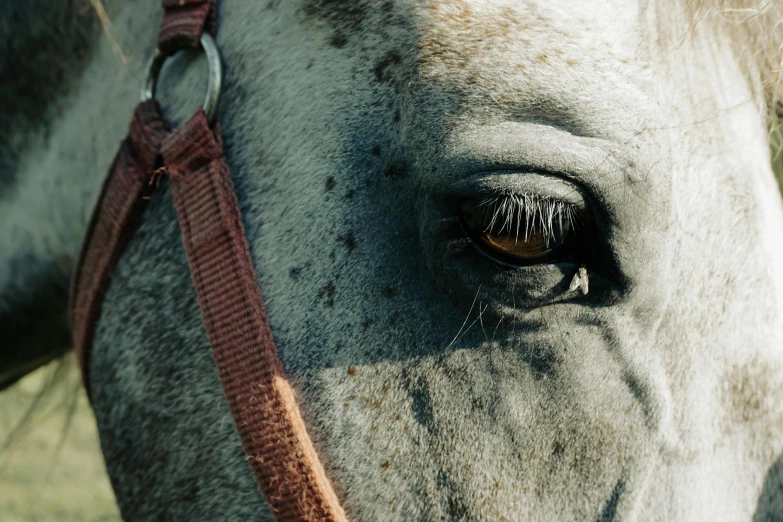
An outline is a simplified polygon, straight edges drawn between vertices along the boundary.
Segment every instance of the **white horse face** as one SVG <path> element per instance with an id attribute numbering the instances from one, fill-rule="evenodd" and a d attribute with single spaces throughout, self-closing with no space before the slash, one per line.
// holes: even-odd
<path id="1" fill-rule="evenodd" d="M 221 8 L 219 42 L 227 73 L 220 113 L 227 153 L 273 330 L 318 452 L 351 518 L 357 520 L 716 520 L 745 520 L 783 506 L 765 490 L 778 478 L 770 469 L 783 449 L 782 227 L 780 198 L 771 170 L 758 75 L 709 18 L 694 26 L 687 14 L 634 2 L 458 1 L 448 2 L 310 0 L 259 5 L 226 1 Z M 107 464 L 124 515 L 141 519 L 164 503 L 169 517 L 245 518 L 260 502 L 228 418 L 196 307 L 165 183 L 117 268 L 96 336 L 90 381 Z M 180 87 L 161 85 L 160 98 L 169 105 L 200 78 L 181 61 L 169 68 L 186 76 Z M 120 40 L 138 42 L 138 10 L 128 9 L 114 18 Z"/>
<path id="2" fill-rule="evenodd" d="M 638 512 L 641 519 L 746 519 L 754 512 L 765 476 L 783 447 L 781 373 L 781 207 L 769 160 L 764 111 L 727 39 L 706 22 L 697 30 L 672 12 L 670 33 L 654 9 L 631 2 L 485 2 L 385 3 L 363 8 L 339 1 L 280 7 L 282 14 L 257 28 L 258 59 L 232 79 L 248 93 L 242 100 L 228 100 L 225 116 L 229 144 L 245 168 L 245 198 L 255 198 L 260 218 L 249 227 L 278 341 L 320 451 L 342 496 L 357 519 L 586 520 Z M 573 206 L 576 225 L 565 251 L 535 263 L 518 262 L 467 225 L 463 202 L 511 195 L 541 204 L 547 197 Z M 588 270 L 590 293 L 567 291 L 579 267 Z M 256 102 L 261 107 L 244 128 L 236 120 Z M 242 33 L 227 5 L 225 26 Z M 258 136 L 242 130 L 268 122 Z M 479 248 L 453 243 L 468 235 Z M 227 39 L 226 59 L 230 69 L 234 50 Z"/>

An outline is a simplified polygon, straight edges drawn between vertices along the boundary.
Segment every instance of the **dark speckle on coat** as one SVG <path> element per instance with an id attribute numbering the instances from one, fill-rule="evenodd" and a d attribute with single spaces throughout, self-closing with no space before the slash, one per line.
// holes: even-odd
<path id="1" fill-rule="evenodd" d="M 389 70 L 392 66 L 397 65 L 403 60 L 398 51 L 391 51 L 375 64 L 373 71 L 377 81 L 383 83 L 390 81 L 392 78 L 391 73 Z"/>
<path id="2" fill-rule="evenodd" d="M 330 24 L 334 31 L 329 40 L 329 44 L 338 49 L 347 45 L 352 34 L 356 32 L 366 17 L 367 11 L 370 4 L 365 2 L 358 2 L 350 0 L 307 0 L 302 11 L 307 17 L 324 20 Z"/>
<path id="3" fill-rule="evenodd" d="M 355 236 L 353 232 L 349 232 L 349 233 L 339 238 L 345 245 L 349 252 L 351 252 L 357 247 L 358 241 Z"/>
<path id="4" fill-rule="evenodd" d="M 384 171 L 384 176 L 389 177 L 393 179 L 402 179 L 406 177 L 407 173 L 407 166 L 405 163 L 398 161 L 391 161 L 386 167 Z"/>
<path id="5" fill-rule="evenodd" d="M 307 16 L 320 18 L 325 20 L 332 24 L 336 29 L 347 31 L 356 29 L 362 22 L 366 16 L 368 5 L 363 2 L 359 2 L 352 0 L 309 0 L 305 3 L 304 12 Z"/>
<path id="6" fill-rule="evenodd" d="M 343 33 L 339 32 L 335 32 L 329 41 L 330 45 L 336 48 L 343 48 L 348 42 L 347 38 L 345 37 Z"/>
<path id="7" fill-rule="evenodd" d="M 324 299 L 327 306 L 330 307 L 334 306 L 334 298 L 336 290 L 334 283 L 331 280 L 328 284 L 320 288 L 317 295 L 319 299 Z"/>

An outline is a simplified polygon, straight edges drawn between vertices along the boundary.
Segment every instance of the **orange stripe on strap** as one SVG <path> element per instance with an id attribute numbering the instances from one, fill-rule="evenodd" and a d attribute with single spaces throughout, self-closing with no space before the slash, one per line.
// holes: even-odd
<path id="1" fill-rule="evenodd" d="M 218 134 L 210 129 L 204 112 L 200 110 L 191 120 L 164 140 L 162 150 L 171 185 L 192 276 L 205 325 L 224 390 L 250 465 L 266 498 L 278 521 L 343 521 L 347 520 L 315 451 L 296 403 L 294 390 L 287 379 L 272 336 L 242 223 L 238 205 Z"/>
<path id="2" fill-rule="evenodd" d="M 224 391 L 248 461 L 262 492 L 279 522 L 348 521 L 310 439 L 275 345 L 256 276 L 218 130 L 211 130 L 203 110 L 199 110 L 183 127 L 169 134 L 154 99 L 138 104 L 126 138 L 108 174 L 92 217 L 71 288 L 70 314 L 75 347 L 89 394 L 87 364 L 96 326 L 111 273 L 128 238 L 132 235 L 145 206 L 154 176 L 163 171 L 170 173 L 172 192 L 198 301 Z M 197 45 L 202 32 L 215 30 L 215 0 L 163 0 L 165 13 L 159 36 L 159 47 L 173 50 L 185 45 Z"/>

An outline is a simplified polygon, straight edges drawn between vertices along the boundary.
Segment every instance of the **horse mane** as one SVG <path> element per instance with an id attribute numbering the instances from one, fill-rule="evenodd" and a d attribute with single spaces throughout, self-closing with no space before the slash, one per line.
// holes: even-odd
<path id="1" fill-rule="evenodd" d="M 729 36 L 741 64 L 748 69 L 745 72 L 752 85 L 760 83 L 763 93 L 763 99 L 768 110 L 770 131 L 779 141 L 783 131 L 783 4 L 780 0 L 686 0 L 685 8 L 693 27 L 703 21 L 708 21 L 719 31 Z"/>

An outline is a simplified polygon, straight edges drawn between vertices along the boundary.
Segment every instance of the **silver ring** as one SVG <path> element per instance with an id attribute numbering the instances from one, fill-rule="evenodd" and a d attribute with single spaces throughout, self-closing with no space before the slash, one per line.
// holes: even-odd
<path id="1" fill-rule="evenodd" d="M 208 63 L 208 83 L 206 96 L 203 107 L 207 120 L 212 123 L 216 114 L 216 110 L 221 88 L 222 70 L 219 53 L 214 40 L 209 34 L 203 33 L 200 39 L 200 46 L 204 50 Z M 181 49 L 174 49 L 167 54 L 162 53 L 160 49 L 156 49 L 148 63 L 144 82 L 142 87 L 141 96 L 142 101 L 154 99 L 157 80 L 160 72 L 166 59 Z"/>

